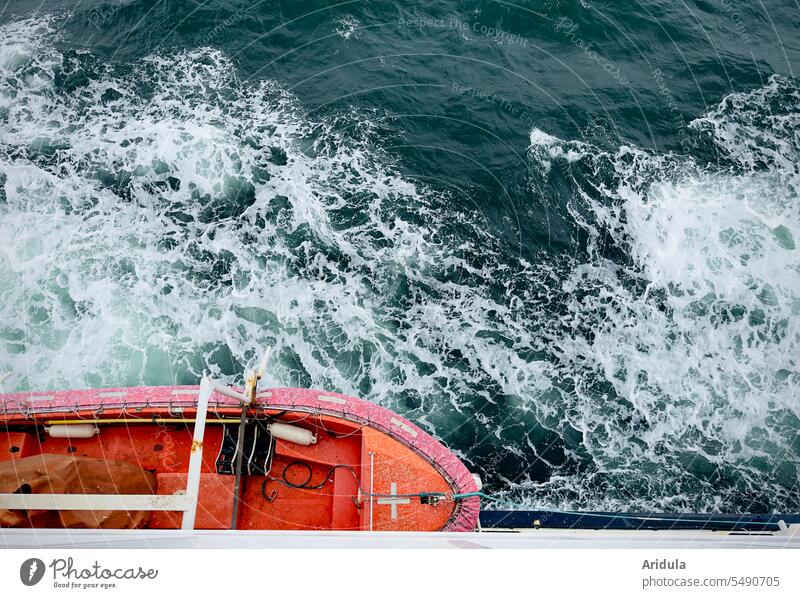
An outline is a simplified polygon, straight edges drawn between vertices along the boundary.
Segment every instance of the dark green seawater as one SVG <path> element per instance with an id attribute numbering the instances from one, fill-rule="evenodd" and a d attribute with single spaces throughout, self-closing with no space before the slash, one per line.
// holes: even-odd
<path id="1" fill-rule="evenodd" d="M 800 132 L 800 98 L 794 73 L 800 54 L 800 11 L 795 1 L 703 1 L 375 2 L 129 0 L 8 2 L 0 4 L 0 372 L 12 371 L 4 391 L 196 383 L 204 368 L 232 383 L 267 344 L 276 347 L 268 384 L 311 386 L 360 396 L 405 414 L 448 444 L 486 483 L 488 491 L 529 506 L 610 510 L 783 511 L 800 509 Z"/>

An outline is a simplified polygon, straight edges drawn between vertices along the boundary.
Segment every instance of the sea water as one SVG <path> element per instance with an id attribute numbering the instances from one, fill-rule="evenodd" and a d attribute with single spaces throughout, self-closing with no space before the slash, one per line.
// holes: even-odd
<path id="1" fill-rule="evenodd" d="M 266 383 L 341 391 L 394 409 L 442 440 L 484 479 L 488 491 L 533 508 L 633 510 L 766 511 L 800 509 L 800 197 L 800 96 L 796 84 L 798 16 L 787 3 L 561 1 L 424 3 L 119 0 L 74 3 L 49 0 L 34 8 L 15 0 L 0 8 L 0 372 L 13 371 L 4 391 L 196 383 L 204 370 L 232 384 L 267 345 L 275 347 Z"/>

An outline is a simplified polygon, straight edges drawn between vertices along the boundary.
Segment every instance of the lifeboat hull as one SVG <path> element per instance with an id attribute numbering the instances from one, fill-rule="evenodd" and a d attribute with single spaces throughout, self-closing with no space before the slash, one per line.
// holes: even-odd
<path id="1" fill-rule="evenodd" d="M 408 420 L 380 406 L 345 395 L 306 389 L 278 388 L 257 392 L 256 403 L 249 407 L 244 445 L 237 444 L 241 409 L 236 400 L 214 392 L 210 400 L 202 446 L 192 442 L 197 412 L 198 387 L 148 387 L 0 395 L 0 471 L 6 471 L 5 486 L 19 484 L 17 489 L 0 489 L 0 493 L 18 491 L 26 481 L 14 473 L 33 458 L 93 459 L 136 466 L 154 478 L 153 493 L 174 495 L 186 489 L 191 450 L 203 450 L 195 529 L 284 530 L 467 531 L 476 529 L 479 511 L 478 497 L 452 498 L 477 491 L 476 481 L 460 460 L 442 444 Z M 157 529 L 181 528 L 182 512 L 153 511 L 136 526 Z M 240 450 L 243 462 L 238 513 L 233 521 L 236 476 L 231 466 Z M 45 520 L 68 526 L 90 526 L 83 518 L 51 516 Z M 97 488 L 79 488 L 72 493 L 97 493 Z M 39 526 L 32 516 L 27 526 Z M 283 433 L 268 424 L 281 424 Z"/>

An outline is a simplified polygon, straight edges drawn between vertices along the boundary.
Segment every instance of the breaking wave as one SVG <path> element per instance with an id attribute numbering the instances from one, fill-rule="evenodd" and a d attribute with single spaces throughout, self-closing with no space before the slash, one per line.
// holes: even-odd
<path id="1" fill-rule="evenodd" d="M 540 497 L 563 496 L 564 504 L 594 502 L 597 496 L 617 495 L 617 499 L 597 501 L 605 507 L 748 511 L 797 508 L 799 438 L 800 256 L 795 245 L 800 237 L 799 156 L 800 95 L 789 82 L 775 76 L 763 89 L 731 95 L 689 127 L 710 150 L 706 159 L 652 154 L 629 146 L 610 152 L 579 142 L 563 142 L 535 130 L 531 136 L 531 158 L 541 176 L 556 178 L 573 189 L 569 209 L 585 241 L 586 259 L 575 263 L 563 282 L 564 314 L 549 337 L 558 372 L 569 389 L 537 406 L 541 418 L 560 433 L 578 432 L 592 467 L 532 489 Z M 614 490 L 645 487 L 642 497 Z"/>
<path id="2" fill-rule="evenodd" d="M 372 138 L 379 114 L 316 120 L 275 84 L 241 82 L 227 57 L 210 48 L 168 56 L 157 55 L 117 70 L 84 53 L 61 54 L 52 48 L 53 24 L 29 21 L 3 27 L 2 94 L 4 105 L 0 165 L 5 177 L 0 252 L 2 284 L 2 363 L 16 373 L 17 388 L 48 388 L 108 385 L 194 383 L 205 367 L 218 376 L 233 376 L 266 345 L 275 345 L 278 357 L 271 366 L 272 383 L 326 387 L 391 403 L 425 422 L 440 402 L 456 409 L 469 404 L 468 386 L 483 386 L 487 375 L 501 382 L 522 362 L 494 337 L 516 330 L 501 300 L 506 294 L 501 278 L 495 277 L 497 242 L 487 233 L 479 210 L 450 210 L 445 196 L 399 176 Z"/>
<path id="3" fill-rule="evenodd" d="M 799 409 L 797 399 L 800 295 L 797 92 L 779 77 L 758 91 L 732 95 L 690 126 L 707 152 L 706 158 L 653 154 L 631 147 L 609 150 L 532 131 L 530 151 L 531 205 L 545 201 L 540 189 L 564 189 L 564 204 L 547 197 L 575 227 L 575 251 L 566 255 L 508 245 L 471 199 L 409 179 L 381 148 L 383 114 L 315 115 L 276 83 L 241 81 L 227 56 L 211 48 L 150 56 L 130 65 L 108 65 L 86 51 L 56 49 L 56 21 L 36 19 L 0 26 L 0 368 L 15 372 L 5 390 L 195 383 L 204 369 L 231 382 L 266 344 L 276 347 L 268 383 L 334 389 L 384 404 L 412 418 L 443 439 L 487 480 L 489 489 L 530 505 L 574 508 L 731 510 L 798 509 Z"/>

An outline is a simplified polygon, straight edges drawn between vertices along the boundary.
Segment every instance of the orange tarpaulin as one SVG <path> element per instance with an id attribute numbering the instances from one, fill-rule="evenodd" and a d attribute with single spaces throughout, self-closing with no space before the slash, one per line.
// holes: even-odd
<path id="1" fill-rule="evenodd" d="M 68 455 L 43 454 L 0 462 L 0 493 L 35 494 L 154 494 L 156 489 L 155 477 L 135 464 L 119 461 Z M 145 527 L 151 515 L 146 511 L 98 511 L 16 510 L 0 509 L 0 527 L 75 528 L 91 528 L 124 529 Z"/>

